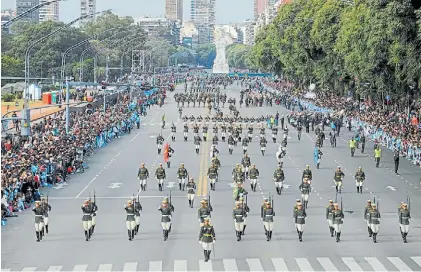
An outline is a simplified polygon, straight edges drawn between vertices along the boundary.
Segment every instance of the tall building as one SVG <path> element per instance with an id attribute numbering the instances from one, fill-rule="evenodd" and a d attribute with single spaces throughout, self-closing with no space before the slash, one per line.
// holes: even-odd
<path id="1" fill-rule="evenodd" d="M 16 9 L 17 15 L 21 14 L 27 11 L 33 7 L 40 4 L 40 0 L 16 0 Z M 39 22 L 39 9 L 37 9 L 28 14 L 24 17 L 21 19 L 23 20 L 35 22 Z"/>
<path id="2" fill-rule="evenodd" d="M 216 19 L 215 16 L 215 0 L 191 0 L 191 18 L 198 32 L 198 43 L 201 44 L 213 43 L 214 39 L 214 32 Z"/>
<path id="3" fill-rule="evenodd" d="M 166 0 L 165 9 L 165 17 L 170 20 L 183 22 L 183 0 Z"/>
<path id="4" fill-rule="evenodd" d="M 260 16 L 260 15 L 264 13 L 269 9 L 273 9 L 275 4 L 278 1 L 274 0 L 254 0 L 254 17 L 256 18 Z"/>
<path id="5" fill-rule="evenodd" d="M 47 21 L 59 21 L 59 2 L 53 2 L 55 3 L 50 3 L 50 4 L 40 8 L 39 11 L 39 20 L 40 22 Z M 40 0 L 40 3 L 49 2 L 49 0 Z"/>
<path id="6" fill-rule="evenodd" d="M 16 10 L 8 9 L 10 10 L 2 10 L 1 13 L 1 25 L 2 25 L 10 21 L 11 19 L 17 15 Z M 9 33 L 10 31 L 10 26 L 5 26 L 7 27 L 2 27 L 2 31 Z"/>
<path id="7" fill-rule="evenodd" d="M 95 14 L 96 12 L 96 0 L 81 0 L 80 5 L 81 3 L 81 16 L 84 16 L 90 14 Z M 82 26 L 88 22 L 94 20 L 95 18 L 95 16 L 91 16 L 93 17 L 86 18 L 80 21 L 80 25 Z"/>
<path id="8" fill-rule="evenodd" d="M 166 18 L 159 18 L 143 17 L 135 19 L 135 24 L 141 27 L 149 37 L 161 37 L 166 39 L 173 44 L 178 44 L 180 40 L 180 31 L 181 25 L 180 21 L 176 20 L 170 20 Z"/>

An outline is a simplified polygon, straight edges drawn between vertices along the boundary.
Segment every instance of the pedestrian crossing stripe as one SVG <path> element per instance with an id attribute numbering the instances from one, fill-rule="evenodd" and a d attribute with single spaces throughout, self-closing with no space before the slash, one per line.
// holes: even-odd
<path id="1" fill-rule="evenodd" d="M 47 268 L 26 267 L 18 269 L 2 269 L 1 272 L 14 271 L 73 271 L 77 272 L 94 271 L 99 271 L 103 272 L 112 271 L 175 271 L 179 272 L 196 271 L 228 271 L 232 272 L 245 271 L 421 271 L 421 256 L 416 256 L 403 258 L 397 257 L 344 257 L 331 259 L 327 257 L 309 258 L 282 258 L 260 259 L 256 258 L 236 259 L 212 259 L 206 262 L 204 260 L 194 261 L 189 268 L 188 260 L 175 260 L 171 263 L 159 261 L 141 262 L 127 262 L 121 265 L 105 264 L 101 264 L 98 266 L 83 264 L 74 265 L 73 268 L 60 266 L 51 266 Z"/>

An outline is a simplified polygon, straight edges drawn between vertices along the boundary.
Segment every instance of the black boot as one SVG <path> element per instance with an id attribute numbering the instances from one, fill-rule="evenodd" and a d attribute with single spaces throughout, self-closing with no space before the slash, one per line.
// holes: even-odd
<path id="1" fill-rule="evenodd" d="M 91 236 L 93 234 L 95 229 L 95 225 L 92 225 L 92 229 Z M 48 227 L 47 229 L 47 234 L 48 232 Z"/>
<path id="2" fill-rule="evenodd" d="M 298 236 L 300 235 L 300 230 L 299 232 L 298 228 L 296 228 Z"/>
<path id="3" fill-rule="evenodd" d="M 131 231 L 132 237 L 133 240 L 136 233 L 136 226 L 135 229 L 134 229 Z"/>
<path id="4" fill-rule="evenodd" d="M 265 234 L 267 237 L 268 230 L 267 232 L 265 225 L 264 227 Z"/>
<path id="5" fill-rule="evenodd" d="M 38 231 L 36 231 L 36 234 L 37 242 L 40 242 L 40 235 Z"/>
<path id="6" fill-rule="evenodd" d="M 194 206 L 194 200 L 191 200 L 191 208 L 195 207 Z"/>
<path id="7" fill-rule="evenodd" d="M 159 191 L 162 191 L 162 184 L 158 184 L 159 186 Z"/>
<path id="8" fill-rule="evenodd" d="M 267 231 L 266 233 L 267 241 L 270 241 L 270 231 Z"/>
<path id="9" fill-rule="evenodd" d="M 340 236 L 340 233 L 336 233 L 336 242 L 339 242 L 340 237 L 339 239 Z"/>
<path id="10" fill-rule="evenodd" d="M 88 230 L 89 240 L 91 238 L 92 234 L 92 228 Z"/>
<path id="11" fill-rule="evenodd" d="M 238 231 L 236 231 L 237 241 L 240 241 L 241 240 L 240 236 L 240 232 Z"/>
<path id="12" fill-rule="evenodd" d="M 179 190 L 183 189 L 180 187 L 182 187 L 180 182 L 179 185 Z"/>
<path id="13" fill-rule="evenodd" d="M 371 229 L 368 225 L 368 229 L 369 237 L 372 237 L 373 234 Z"/>
<path id="14" fill-rule="evenodd" d="M 242 233 L 242 235 L 244 235 L 246 227 L 246 225 L 244 225 Z"/>
<path id="15" fill-rule="evenodd" d="M 49 230 L 49 226 L 47 225 L 46 224 L 45 229 L 46 234 L 48 234 Z"/>
<path id="16" fill-rule="evenodd" d="M 299 241 L 302 242 L 302 236 L 303 232 L 301 232 L 303 231 L 299 232 Z"/>
<path id="17" fill-rule="evenodd" d="M 161 154 L 161 149 L 158 149 L 158 154 Z"/>
<path id="18" fill-rule="evenodd" d="M 364 187 L 360 186 L 360 194 L 362 194 L 363 188 Z"/>
<path id="19" fill-rule="evenodd" d="M 189 201 L 189 207 L 192 207 L 192 202 L 189 198 L 188 203 Z"/>
<path id="20" fill-rule="evenodd" d="M 167 232 L 167 237 L 169 232 L 170 233 L 171 233 L 172 225 L 170 225 L 169 230 Z"/>
<path id="21" fill-rule="evenodd" d="M 139 229 L 140 225 L 137 225 L 136 228 L 136 235 L 139 231 Z"/>
<path id="22" fill-rule="evenodd" d="M 45 232 L 45 226 L 44 226 L 41 231 L 41 239 L 42 241 L 42 236 L 44 236 Z"/>
<path id="23" fill-rule="evenodd" d="M 377 235 L 377 233 L 373 233 L 373 242 L 376 243 L 377 243 L 376 237 Z"/>
<path id="24" fill-rule="evenodd" d="M 358 185 L 357 187 L 357 193 L 361 192 L 360 191 L 360 189 Z"/>
<path id="25" fill-rule="evenodd" d="M 330 231 L 331 237 L 334 237 L 334 228 L 332 227 L 330 227 Z"/>
<path id="26" fill-rule="evenodd" d="M 88 231 L 84 231 L 85 233 L 85 238 L 87 242 L 89 239 Z"/>
<path id="27" fill-rule="evenodd" d="M 163 230 L 163 233 L 164 241 L 168 240 L 167 239 L 167 231 L 165 230 Z"/>
<path id="28" fill-rule="evenodd" d="M 130 230 L 128 230 L 128 233 L 129 241 L 132 241 L 132 231 Z"/>
<path id="29" fill-rule="evenodd" d="M 403 235 L 403 239 L 404 243 L 407 243 L 407 239 L 406 238 L 408 233 L 404 233 Z"/>
<path id="30" fill-rule="evenodd" d="M 268 232 L 269 242 L 271 240 L 272 236 L 272 231 L 270 231 Z"/>
<path id="31" fill-rule="evenodd" d="M 208 257 L 207 250 L 204 250 L 204 254 L 205 260 L 203 261 L 208 262 Z"/>
<path id="32" fill-rule="evenodd" d="M 207 253 L 208 260 L 210 260 L 211 250 L 208 250 Z"/>

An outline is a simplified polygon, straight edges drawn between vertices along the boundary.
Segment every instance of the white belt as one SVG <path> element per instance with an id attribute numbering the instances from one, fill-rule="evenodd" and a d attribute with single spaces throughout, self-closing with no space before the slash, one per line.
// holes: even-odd
<path id="1" fill-rule="evenodd" d="M 235 215 L 238 217 L 243 217 L 243 215 Z"/>
<path id="2" fill-rule="evenodd" d="M 34 215 L 37 217 L 43 217 L 45 215 Z"/>
<path id="3" fill-rule="evenodd" d="M 134 216 L 134 214 L 126 214 L 129 216 Z"/>
<path id="4" fill-rule="evenodd" d="M 164 216 L 169 217 L 171 215 L 161 215 Z"/>
<path id="5" fill-rule="evenodd" d="M 83 215 L 91 216 L 91 214 L 85 214 Z"/>
<path id="6" fill-rule="evenodd" d="M 264 216 L 269 216 L 269 217 L 274 215 L 266 215 Z"/>

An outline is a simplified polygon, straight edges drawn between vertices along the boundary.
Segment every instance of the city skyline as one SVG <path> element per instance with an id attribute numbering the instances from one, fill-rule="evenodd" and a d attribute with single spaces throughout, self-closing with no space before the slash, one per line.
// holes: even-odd
<path id="1" fill-rule="evenodd" d="M 114 13 L 120 16 L 131 16 L 135 18 L 147 16 L 152 17 L 165 17 L 165 0 L 155 0 L 152 6 L 148 0 L 122 0 L 117 2 L 106 0 L 97 0 L 97 11 L 109 9 L 112 9 Z M 216 24 L 225 24 L 239 22 L 253 18 L 253 0 L 230 0 L 229 2 L 220 0 L 216 0 Z M 64 22 L 68 22 L 80 16 L 80 0 L 67 0 L 60 3 L 60 20 Z M 183 7 L 184 5 L 183 16 L 185 21 L 189 20 L 190 16 L 190 0 L 183 0 Z M 2 0 L 1 9 L 16 9 L 16 0 Z M 234 10 L 237 12 L 232 12 Z"/>

